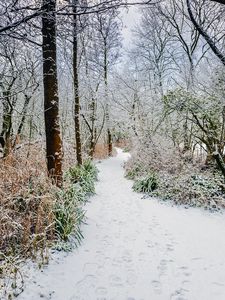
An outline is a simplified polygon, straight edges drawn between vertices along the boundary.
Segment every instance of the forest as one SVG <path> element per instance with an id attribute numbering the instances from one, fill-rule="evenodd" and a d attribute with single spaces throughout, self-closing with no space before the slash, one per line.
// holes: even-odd
<path id="1" fill-rule="evenodd" d="M 88 300 L 101 299 L 163 299 L 225 299 L 224 270 L 215 267 L 225 263 L 223 257 L 215 252 L 225 248 L 225 240 L 217 233 L 224 227 L 225 185 L 225 1 L 221 0 L 64 0 L 2 0 L 0 4 L 0 299 L 72 299 Z M 103 249 L 109 241 L 100 235 L 109 236 L 116 246 L 120 230 L 127 253 L 136 247 L 131 243 L 133 236 L 148 236 L 150 232 L 145 232 L 144 220 L 154 231 L 162 220 L 165 228 L 171 224 L 173 216 L 177 223 L 170 228 L 175 237 L 179 230 L 181 241 L 186 234 L 187 242 L 189 236 L 197 240 L 206 238 L 198 248 L 190 250 L 194 253 L 213 245 L 211 251 L 218 260 L 210 274 L 221 274 L 221 282 L 215 279 L 218 290 L 211 288 L 211 280 L 206 295 L 202 288 L 194 289 L 197 279 L 188 287 L 193 294 L 185 294 L 188 289 L 174 287 L 174 291 L 161 288 L 162 282 L 153 278 L 152 285 L 145 284 L 134 297 L 129 295 L 129 281 L 134 288 L 142 275 L 135 269 L 126 285 L 119 284 L 120 277 L 109 274 L 109 288 L 102 287 L 102 275 L 96 278 L 100 287 L 91 282 L 73 289 L 76 297 L 60 291 L 36 293 L 36 288 L 32 287 L 32 293 L 26 295 L 26 288 L 30 281 L 26 279 L 27 265 L 32 270 L 45 268 L 57 253 L 88 252 L 86 244 L 95 249 L 95 242 Z M 79 283 L 79 262 L 83 261 L 85 267 L 90 258 L 82 254 L 73 260 L 74 271 L 66 275 L 72 278 L 75 271 Z M 165 246 L 167 254 L 173 248 L 160 237 L 152 247 L 148 246 L 151 252 Z M 188 265 L 207 281 L 210 277 L 194 265 Z M 108 249 L 108 260 L 112 260 L 113 248 Z M 210 228 L 208 241 L 203 228 Z M 182 221 L 182 216 L 190 225 L 187 229 Z M 130 259 L 123 255 L 122 266 Z M 117 286 L 121 288 L 121 294 L 114 294 Z M 186 250 L 178 248 L 180 258 Z M 161 267 L 149 265 L 149 269 L 157 270 Z M 107 257 L 104 263 L 101 259 L 98 265 L 107 265 Z M 130 272 L 126 265 L 124 277 Z M 91 241 L 99 229 L 96 241 Z M 138 247 L 146 248 L 140 240 Z M 134 262 L 138 255 L 132 252 Z M 190 217 L 186 217 L 186 210 L 190 211 Z"/>

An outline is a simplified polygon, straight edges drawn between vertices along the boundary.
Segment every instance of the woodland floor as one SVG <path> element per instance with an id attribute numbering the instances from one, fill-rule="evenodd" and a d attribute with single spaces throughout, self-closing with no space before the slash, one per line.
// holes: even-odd
<path id="1" fill-rule="evenodd" d="M 132 189 L 132 182 L 124 178 L 123 161 L 129 156 L 118 148 L 118 156 L 97 163 L 100 171 L 96 189 L 96 194 L 87 205 L 87 225 L 83 225 L 84 241 L 80 247 L 68 254 L 58 253 L 53 261 L 42 271 L 31 269 L 27 271 L 27 277 L 25 291 L 17 298 L 21 300 L 40 299 L 67 300 L 94 300 L 99 299 L 134 300 L 165 300 L 170 299 L 175 300 L 225 300 L 225 219 L 224 214 L 212 213 L 199 209 L 188 209 L 174 206 L 170 203 L 162 203 L 156 199 L 150 198 L 142 199 L 142 195 L 134 193 Z"/>

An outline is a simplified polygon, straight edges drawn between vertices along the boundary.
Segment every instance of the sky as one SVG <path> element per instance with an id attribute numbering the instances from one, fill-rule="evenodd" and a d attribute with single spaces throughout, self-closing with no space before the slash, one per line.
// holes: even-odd
<path id="1" fill-rule="evenodd" d="M 132 29 L 134 29 L 135 25 L 137 25 L 140 19 L 140 15 L 138 11 L 138 7 L 134 6 L 130 7 L 128 8 L 130 9 L 125 9 L 125 8 L 121 11 L 121 15 L 124 27 L 123 25 L 123 29 L 122 31 L 123 41 L 123 45 L 126 49 L 127 48 L 131 47 L 132 43 Z"/>

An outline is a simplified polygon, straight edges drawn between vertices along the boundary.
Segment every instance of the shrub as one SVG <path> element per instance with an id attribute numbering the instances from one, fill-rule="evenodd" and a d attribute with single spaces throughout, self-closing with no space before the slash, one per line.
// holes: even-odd
<path id="1" fill-rule="evenodd" d="M 133 190 L 137 192 L 149 193 L 157 189 L 158 185 L 158 179 L 155 173 L 149 173 L 146 177 L 139 179 L 135 181 L 133 186 Z"/>
<path id="2" fill-rule="evenodd" d="M 63 189 L 56 188 L 47 176 L 45 160 L 45 152 L 40 146 L 35 144 L 35 146 L 24 147 L 5 159 L 0 159 L 0 220 L 1 224 L 0 229 L 0 299 L 7 299 L 22 292 L 23 288 L 23 277 L 20 269 L 22 261 L 29 257 L 36 261 L 40 267 L 44 264 L 48 263 L 49 253 L 49 247 L 54 246 L 59 249 L 58 245 L 65 250 L 69 249 L 74 243 L 65 243 L 71 237 L 77 246 L 81 241 L 82 237 L 80 225 L 84 218 L 84 212 L 82 207 L 87 198 L 87 193 L 94 193 L 94 181 L 97 177 L 97 169 L 90 161 L 86 161 L 82 167 L 72 167 L 66 174 L 64 180 Z M 71 161 L 67 161 L 67 165 L 71 165 Z M 27 153 L 29 153 L 29 161 L 27 158 Z"/>
<path id="3" fill-rule="evenodd" d="M 86 160 L 83 164 L 83 166 L 82 166 L 85 171 L 86 172 L 94 179 L 92 180 L 97 180 L 98 170 L 96 166 L 95 166 L 91 160 Z"/>
<path id="4" fill-rule="evenodd" d="M 221 208 L 225 208 L 225 200 L 224 185 L 222 182 L 223 178 L 221 178 L 220 174 L 211 174 L 210 172 L 206 172 L 202 174 L 198 174 L 198 170 L 192 169 L 193 175 L 190 170 L 180 173 L 179 176 L 176 174 L 172 174 L 161 172 L 158 174 L 159 182 L 158 188 L 150 194 L 153 196 L 158 197 L 163 200 L 169 200 L 173 202 L 178 205 L 182 205 L 194 207 L 203 207 L 209 210 L 220 210 Z"/>
<path id="5" fill-rule="evenodd" d="M 95 192 L 95 188 L 94 183 L 97 178 L 97 171 L 98 173 L 96 166 L 91 162 L 92 161 L 86 160 L 82 166 L 75 166 L 70 168 L 66 175 L 69 179 L 71 183 L 79 185 L 84 193 L 87 194 L 92 194 Z"/>
<path id="6" fill-rule="evenodd" d="M 84 212 L 81 205 L 82 201 L 81 200 L 84 196 L 74 184 L 67 189 L 62 190 L 57 193 L 57 200 L 55 204 L 54 210 L 55 220 L 55 227 L 56 235 L 60 240 L 64 241 L 68 241 L 72 233 L 79 245 L 83 237 L 80 229 L 80 225 L 84 218 Z"/>
<path id="7" fill-rule="evenodd" d="M 193 157 L 193 160 L 190 159 L 190 153 L 184 153 L 180 152 L 165 139 L 162 140 L 159 136 L 149 139 L 149 142 L 144 144 L 139 142 L 132 152 L 132 158 L 125 163 L 126 176 L 131 179 L 136 179 L 133 188 L 136 191 L 145 192 L 162 200 L 169 200 L 178 205 L 182 205 L 196 207 L 202 207 L 213 211 L 225 208 L 225 188 L 224 179 L 215 168 L 209 167 L 206 168 L 202 161 L 197 157 Z M 149 170 L 155 174 L 152 178 L 156 177 L 156 188 L 154 189 L 151 185 L 151 172 L 149 176 Z"/>
<path id="8" fill-rule="evenodd" d="M 60 190 L 57 194 L 57 200 L 55 204 L 54 212 L 55 216 L 55 228 L 57 237 L 63 241 L 68 241 L 70 236 L 73 235 L 73 236 L 79 245 L 83 236 L 80 229 L 80 225 L 84 218 L 84 212 L 82 208 L 83 205 L 87 199 L 87 195 L 95 193 L 95 187 L 94 183 L 97 178 L 97 174 L 98 172 L 96 166 L 90 160 L 86 160 L 82 166 L 77 166 L 71 167 L 65 175 L 65 179 L 66 183 L 64 189 Z"/>
<path id="9" fill-rule="evenodd" d="M 140 174 L 142 169 L 140 164 L 135 163 L 132 167 L 128 168 L 126 171 L 125 177 L 129 179 L 133 180 Z"/>

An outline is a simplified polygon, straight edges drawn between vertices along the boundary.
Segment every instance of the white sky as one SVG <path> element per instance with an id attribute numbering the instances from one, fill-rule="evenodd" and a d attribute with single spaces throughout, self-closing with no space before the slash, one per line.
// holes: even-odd
<path id="1" fill-rule="evenodd" d="M 138 11 L 138 7 L 134 6 L 130 7 L 128 8 L 130 9 L 125 9 L 125 8 L 121 11 L 121 15 L 124 27 L 122 31 L 123 41 L 123 45 L 125 48 L 129 48 L 132 44 L 132 30 L 138 23 L 140 19 L 140 14 Z"/>

